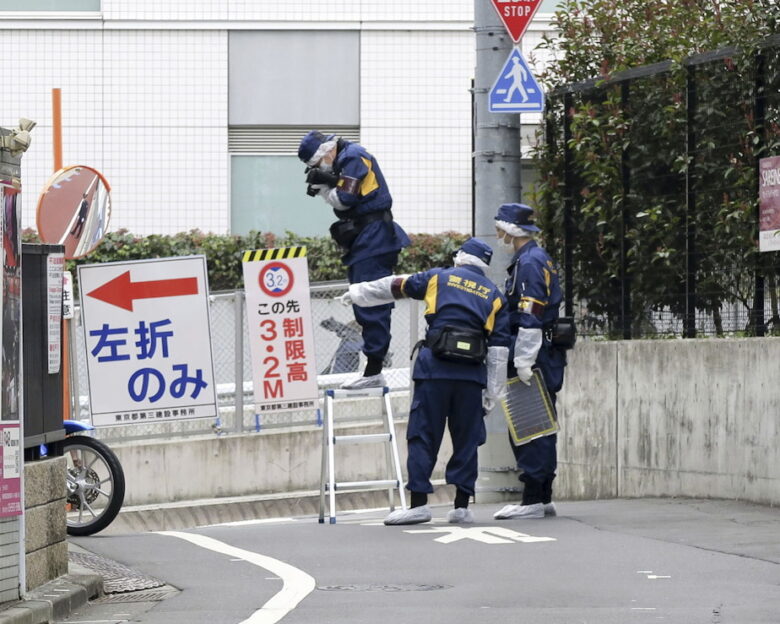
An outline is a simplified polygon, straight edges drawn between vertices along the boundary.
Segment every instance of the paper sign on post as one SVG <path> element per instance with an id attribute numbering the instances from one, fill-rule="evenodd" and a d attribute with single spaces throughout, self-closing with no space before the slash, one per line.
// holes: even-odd
<path id="1" fill-rule="evenodd" d="M 780 156 L 759 159 L 759 248 L 760 252 L 780 250 Z"/>
<path id="2" fill-rule="evenodd" d="M 243 265 L 250 347 L 252 358 L 253 384 L 257 414 L 277 413 L 282 411 L 316 409 L 318 402 L 318 390 L 306 251 L 306 247 L 285 248 L 250 251 L 244 252 Z"/>

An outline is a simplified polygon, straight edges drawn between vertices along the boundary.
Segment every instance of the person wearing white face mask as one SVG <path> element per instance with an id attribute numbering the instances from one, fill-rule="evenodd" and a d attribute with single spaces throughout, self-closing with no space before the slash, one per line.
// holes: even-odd
<path id="1" fill-rule="evenodd" d="M 394 220 L 391 210 L 392 200 L 387 183 L 375 158 L 362 146 L 333 135 L 327 135 L 313 129 L 302 138 L 297 155 L 306 165 L 307 194 L 313 197 L 319 196 L 331 206 L 338 220 L 331 225 L 330 234 L 343 251 L 342 261 L 347 267 L 347 276 L 350 284 L 370 281 L 391 275 L 396 264 L 400 250 L 410 244 L 407 234 Z M 393 302 L 364 308 L 352 306 L 356 321 L 360 325 L 363 342 L 362 350 L 368 360 L 363 376 L 342 385 L 345 390 L 384 386 L 383 363 L 390 344 L 390 325 Z"/>
<path id="2" fill-rule="evenodd" d="M 475 519 L 468 503 L 474 494 L 478 470 L 478 448 L 486 439 L 485 415 L 505 395 L 507 364 L 510 340 L 507 309 L 499 287 L 485 275 L 493 255 L 491 247 L 479 239 L 469 238 L 454 255 L 452 268 L 436 268 L 410 275 L 391 276 L 368 282 L 352 284 L 347 293 L 339 298 L 342 303 L 369 307 L 407 297 L 425 301 L 426 339 L 419 344 L 419 351 L 412 370 L 414 386 L 406 438 L 408 447 L 407 465 L 408 479 L 406 486 L 411 493 L 411 508 L 394 510 L 384 520 L 385 525 L 404 525 L 428 522 L 433 518 L 427 498 L 434 490 L 430 479 L 446 428 L 452 441 L 452 453 L 445 470 L 446 482 L 455 486 L 455 499 L 447 517 L 449 523 L 471 524 Z"/>
<path id="3" fill-rule="evenodd" d="M 513 337 L 509 362 L 508 378 L 516 376 L 524 383 L 529 384 L 535 367 L 540 369 L 553 405 L 555 405 L 556 393 L 562 388 L 566 356 L 565 350 L 552 343 L 552 329 L 558 319 L 562 296 L 557 269 L 547 252 L 533 240 L 540 230 L 535 224 L 533 208 L 523 204 L 512 203 L 501 205 L 494 220 L 499 244 L 510 248 L 514 253 L 508 272 L 505 289 L 510 316 L 510 330 Z M 509 504 L 494 514 L 495 519 L 538 518 L 557 514 L 552 498 L 552 485 L 557 467 L 556 438 L 555 434 L 541 437 L 512 448 L 524 487 L 521 505 Z"/>

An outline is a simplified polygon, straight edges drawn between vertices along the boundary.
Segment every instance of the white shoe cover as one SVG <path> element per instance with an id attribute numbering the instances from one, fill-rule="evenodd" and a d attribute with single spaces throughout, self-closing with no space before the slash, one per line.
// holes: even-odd
<path id="1" fill-rule="evenodd" d="M 384 374 L 380 373 L 376 375 L 359 377 L 351 381 L 345 382 L 341 384 L 340 389 L 355 390 L 367 388 L 382 387 L 386 385 Z"/>
<path id="2" fill-rule="evenodd" d="M 544 515 L 547 516 L 557 516 L 557 510 L 555 504 L 551 502 L 549 503 L 544 504 Z"/>
<path id="3" fill-rule="evenodd" d="M 448 511 L 447 518 L 448 522 L 454 524 L 471 524 L 474 522 L 474 518 L 472 510 L 468 508 L 455 508 Z"/>
<path id="4" fill-rule="evenodd" d="M 507 505 L 493 515 L 494 519 L 519 519 L 523 518 L 532 519 L 544 518 L 545 512 L 544 505 L 540 503 L 528 505 Z"/>
<path id="5" fill-rule="evenodd" d="M 415 507 L 408 509 L 399 509 L 390 513 L 384 520 L 384 525 L 408 525 L 429 522 L 432 518 L 431 508 L 427 505 Z"/>

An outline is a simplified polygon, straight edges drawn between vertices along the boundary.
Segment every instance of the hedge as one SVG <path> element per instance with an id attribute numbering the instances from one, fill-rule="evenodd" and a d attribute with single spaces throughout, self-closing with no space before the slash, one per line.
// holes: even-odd
<path id="1" fill-rule="evenodd" d="M 107 234 L 99 246 L 85 257 L 67 262 L 66 269 L 72 271 L 76 280 L 76 265 L 195 255 L 204 255 L 207 259 L 210 292 L 234 290 L 243 288 L 241 260 L 244 251 L 277 247 L 306 246 L 308 250 L 310 282 L 346 280 L 346 269 L 340 259 L 341 251 L 330 237 L 302 237 L 289 232 L 283 237 L 252 231 L 247 236 L 207 234 L 197 230 L 170 235 L 137 236 L 123 229 Z M 410 234 L 412 244 L 401 252 L 396 273 L 412 273 L 434 267 L 451 265 L 451 256 L 470 235 L 454 232 L 447 232 L 439 234 Z M 40 242 L 35 231 L 30 229 L 23 231 L 23 242 Z"/>

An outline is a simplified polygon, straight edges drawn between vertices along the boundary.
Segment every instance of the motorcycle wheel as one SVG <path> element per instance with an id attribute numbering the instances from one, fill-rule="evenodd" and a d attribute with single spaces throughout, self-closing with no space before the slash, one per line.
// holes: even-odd
<path id="1" fill-rule="evenodd" d="M 63 454 L 66 458 L 67 468 L 66 484 L 67 488 L 67 534 L 77 536 L 84 536 L 93 534 L 106 528 L 115 518 L 119 512 L 123 503 L 125 491 L 125 480 L 123 470 L 117 457 L 106 444 L 94 438 L 75 434 L 63 440 Z"/>

